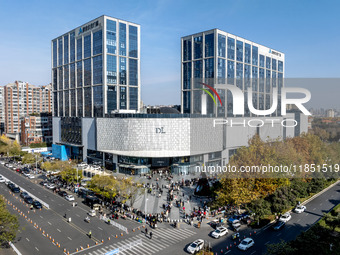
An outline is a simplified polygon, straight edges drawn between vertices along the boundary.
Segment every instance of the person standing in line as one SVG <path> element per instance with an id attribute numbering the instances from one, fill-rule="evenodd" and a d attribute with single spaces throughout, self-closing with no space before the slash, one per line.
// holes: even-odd
<path id="1" fill-rule="evenodd" d="M 145 235 L 147 235 L 148 231 L 147 227 L 146 229 L 145 227 Z"/>
<path id="2" fill-rule="evenodd" d="M 150 232 L 150 239 L 152 239 L 152 235 L 153 235 L 151 231 Z"/>

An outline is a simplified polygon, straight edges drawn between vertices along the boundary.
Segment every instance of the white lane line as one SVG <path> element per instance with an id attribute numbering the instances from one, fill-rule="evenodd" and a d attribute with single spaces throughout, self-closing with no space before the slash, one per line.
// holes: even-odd
<path id="1" fill-rule="evenodd" d="M 29 243 L 30 240 L 27 238 L 26 239 Z"/>
<path id="2" fill-rule="evenodd" d="M 270 243 L 270 241 L 268 241 L 264 244 L 266 244 Z"/>
<path id="3" fill-rule="evenodd" d="M 278 233 L 277 236 L 279 236 L 283 233 Z"/>
<path id="4" fill-rule="evenodd" d="M 102 228 L 98 227 L 98 229 L 103 230 Z"/>
<path id="5" fill-rule="evenodd" d="M 80 215 L 76 214 L 77 217 L 80 217 Z"/>
<path id="6" fill-rule="evenodd" d="M 49 222 L 46 222 L 50 225 L 53 225 Z"/>
<path id="7" fill-rule="evenodd" d="M 52 202 L 55 202 L 53 201 L 55 200 L 51 199 Z"/>
<path id="8" fill-rule="evenodd" d="M 58 232 L 61 232 L 61 230 L 57 229 Z"/>
<path id="9" fill-rule="evenodd" d="M 225 254 L 226 254 L 232 251 L 230 250 L 224 253 Z"/>
<path id="10" fill-rule="evenodd" d="M 301 219 L 298 219 L 297 222 L 300 222 Z"/>
<path id="11" fill-rule="evenodd" d="M 43 217 L 44 216 L 39 215 L 42 219 Z"/>
<path id="12" fill-rule="evenodd" d="M 34 248 L 38 251 L 40 250 L 36 247 Z"/>
<path id="13" fill-rule="evenodd" d="M 73 240 L 69 237 L 66 237 L 70 240 Z"/>
<path id="14" fill-rule="evenodd" d="M 250 254 L 251 255 L 256 253 L 257 252 L 255 251 Z"/>
<path id="15" fill-rule="evenodd" d="M 70 209 L 67 209 L 67 211 L 70 211 Z"/>
<path id="16" fill-rule="evenodd" d="M 320 203 L 320 205 L 321 207 L 323 203 Z"/>
<path id="17" fill-rule="evenodd" d="M 63 205 L 59 204 L 57 205 L 61 206 Z"/>
<path id="18" fill-rule="evenodd" d="M 315 208 L 311 209 L 314 211 L 317 209 Z"/>

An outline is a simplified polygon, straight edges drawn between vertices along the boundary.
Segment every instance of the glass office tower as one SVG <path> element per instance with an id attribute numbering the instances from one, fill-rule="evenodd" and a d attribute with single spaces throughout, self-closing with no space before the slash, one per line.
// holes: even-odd
<path id="1" fill-rule="evenodd" d="M 52 40 L 52 75 L 53 97 L 53 116 L 58 117 L 102 117 L 113 112 L 137 112 L 140 104 L 140 25 L 106 16 L 102 16 L 70 31 Z"/>
<path id="2" fill-rule="evenodd" d="M 223 88 L 224 84 L 237 86 L 244 93 L 245 99 L 245 111 L 244 116 L 251 116 L 247 102 L 247 87 L 252 87 L 252 100 L 254 108 L 259 110 L 270 109 L 273 100 L 272 91 L 273 87 L 278 87 L 278 106 L 276 111 L 273 116 L 280 115 L 281 95 L 281 89 L 283 85 L 285 55 L 283 53 L 264 46 L 217 29 L 211 30 L 183 37 L 181 40 L 181 91 L 182 113 L 212 114 L 213 116 L 224 117 L 233 117 L 233 98 L 231 92 Z M 214 102 L 202 88 L 201 81 L 215 88 L 221 99 L 222 103 L 214 104 Z M 206 103 L 206 113 L 203 113 L 203 109 L 202 102 Z M 211 92 L 217 102 L 219 102 L 217 97 Z"/>

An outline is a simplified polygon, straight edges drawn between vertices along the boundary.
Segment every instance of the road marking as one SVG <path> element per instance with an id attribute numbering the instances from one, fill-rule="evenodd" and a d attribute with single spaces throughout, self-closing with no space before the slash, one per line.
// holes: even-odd
<path id="1" fill-rule="evenodd" d="M 59 204 L 57 205 L 61 206 L 63 205 Z"/>
<path id="2" fill-rule="evenodd" d="M 315 209 L 317 208 L 313 208 L 313 211 L 317 210 Z"/>
<path id="3" fill-rule="evenodd" d="M 36 247 L 34 248 L 38 251 L 40 250 Z"/>
<path id="4" fill-rule="evenodd" d="M 256 251 L 255 251 L 251 253 L 251 255 L 256 253 Z"/>
<path id="5" fill-rule="evenodd" d="M 61 232 L 61 230 L 57 229 L 58 232 Z"/>
<path id="6" fill-rule="evenodd" d="M 39 215 L 42 219 L 43 217 L 44 216 Z"/>
<path id="7" fill-rule="evenodd" d="M 283 233 L 278 233 L 277 236 L 279 236 Z"/>
<path id="8" fill-rule="evenodd" d="M 77 217 L 80 217 L 80 215 L 76 214 Z"/>
<path id="9" fill-rule="evenodd" d="M 70 211 L 70 209 L 67 209 L 67 211 Z"/>
<path id="10" fill-rule="evenodd" d="M 70 240 L 73 240 L 69 237 L 66 237 Z"/>
<path id="11" fill-rule="evenodd" d="M 29 243 L 30 240 L 27 238 L 26 239 Z"/>
<path id="12" fill-rule="evenodd" d="M 300 222 L 301 219 L 298 219 L 297 222 Z"/>
<path id="13" fill-rule="evenodd" d="M 98 227 L 98 229 L 103 230 L 102 228 Z"/>
<path id="14" fill-rule="evenodd" d="M 51 199 L 52 202 L 55 202 L 53 201 L 55 200 Z"/>
<path id="15" fill-rule="evenodd" d="M 232 251 L 230 250 L 225 253 L 223 254 L 226 254 Z"/>
<path id="16" fill-rule="evenodd" d="M 320 205 L 321 207 L 323 203 L 320 203 Z"/>
<path id="17" fill-rule="evenodd" d="M 49 222 L 46 222 L 50 225 L 53 225 Z"/>
<path id="18" fill-rule="evenodd" d="M 269 241 L 268 240 L 265 244 L 265 245 L 271 242 Z"/>

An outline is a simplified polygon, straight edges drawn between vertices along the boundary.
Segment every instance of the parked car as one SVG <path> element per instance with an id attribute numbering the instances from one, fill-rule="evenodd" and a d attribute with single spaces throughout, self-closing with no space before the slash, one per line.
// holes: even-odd
<path id="1" fill-rule="evenodd" d="M 291 216 L 289 212 L 285 213 L 282 215 L 281 216 L 279 219 L 280 221 L 287 222 L 291 219 Z"/>
<path id="2" fill-rule="evenodd" d="M 305 211 L 306 210 L 306 206 L 302 205 L 297 205 L 295 209 L 293 210 L 297 213 L 301 213 Z"/>
<path id="3" fill-rule="evenodd" d="M 52 190 L 53 189 L 55 188 L 55 185 L 51 183 L 46 185 L 47 188 Z"/>
<path id="4" fill-rule="evenodd" d="M 4 180 L 3 176 L 0 175 L 0 183 L 1 183 L 5 182 L 5 178 Z"/>
<path id="5" fill-rule="evenodd" d="M 29 196 L 26 196 L 24 199 L 25 202 L 29 204 L 32 204 L 33 203 L 33 199 Z"/>
<path id="6" fill-rule="evenodd" d="M 42 208 L 42 204 L 38 201 L 34 200 L 36 201 L 33 201 L 32 205 L 37 209 L 41 209 Z"/>
<path id="7" fill-rule="evenodd" d="M 65 191 L 59 191 L 58 194 L 63 197 L 65 197 L 69 194 Z"/>
<path id="8" fill-rule="evenodd" d="M 226 235 L 228 233 L 228 229 L 225 227 L 218 227 L 216 230 L 211 233 L 211 236 L 215 238 L 220 238 L 222 236 Z"/>
<path id="9" fill-rule="evenodd" d="M 73 195 L 68 195 L 64 197 L 66 198 L 65 199 L 68 201 L 74 201 L 75 199 Z"/>
<path id="10" fill-rule="evenodd" d="M 283 221 L 278 221 L 273 225 L 273 229 L 275 230 L 279 230 L 282 229 L 285 225 L 286 223 Z"/>
<path id="11" fill-rule="evenodd" d="M 241 215 L 234 215 L 228 219 L 228 222 L 232 224 L 233 222 L 237 220 L 238 221 L 239 221 L 243 218 L 242 217 Z"/>
<path id="12" fill-rule="evenodd" d="M 20 188 L 16 186 L 15 185 L 12 189 L 12 192 L 15 193 L 20 193 Z"/>
<path id="13" fill-rule="evenodd" d="M 199 239 L 197 240 L 192 243 L 187 247 L 187 251 L 191 254 L 193 254 L 200 251 L 202 248 L 203 250 L 204 245 L 204 241 L 205 240 Z"/>
<path id="14" fill-rule="evenodd" d="M 20 197 L 24 198 L 28 196 L 30 195 L 26 192 L 21 192 Z"/>
<path id="15" fill-rule="evenodd" d="M 241 243 L 238 246 L 239 249 L 244 251 L 247 250 L 252 247 L 255 243 L 253 239 L 251 238 L 246 238 L 244 239 L 243 239 Z"/>

